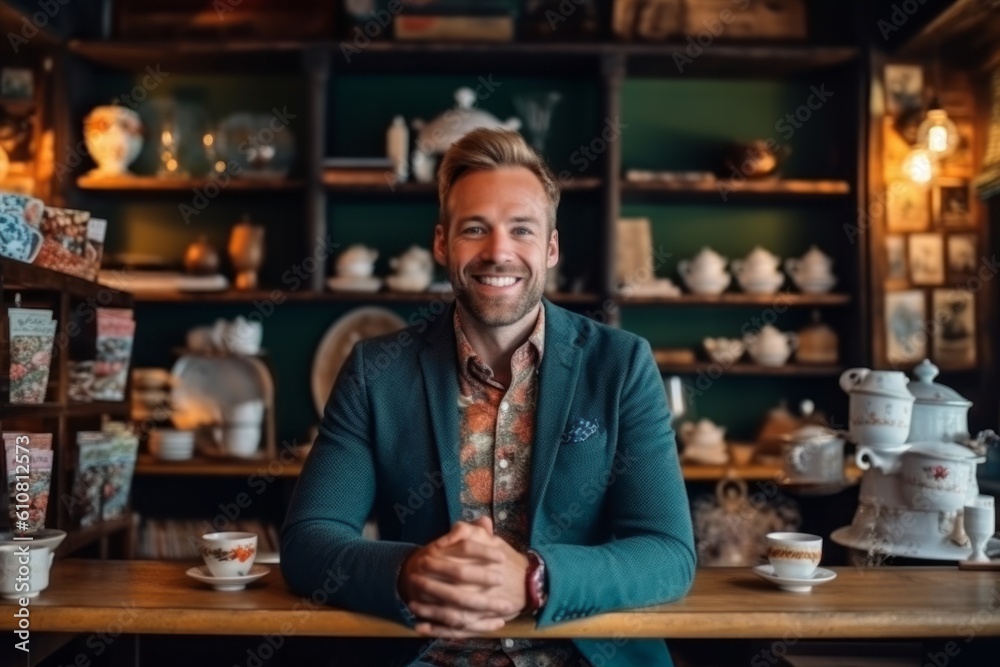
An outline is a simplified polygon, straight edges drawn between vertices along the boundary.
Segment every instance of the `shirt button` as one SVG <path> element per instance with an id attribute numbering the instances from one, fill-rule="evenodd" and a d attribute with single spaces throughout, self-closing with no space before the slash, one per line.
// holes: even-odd
<path id="1" fill-rule="evenodd" d="M 504 459 L 500 459 L 499 464 L 500 468 L 505 469 L 507 468 L 509 464 L 508 460 Z"/>
<path id="2" fill-rule="evenodd" d="M 512 648 L 515 642 L 511 639 L 506 639 L 505 638 L 504 643 L 505 648 Z"/>
<path id="3" fill-rule="evenodd" d="M 509 409 L 509 405 L 507 401 L 503 401 L 500 406 L 500 408 L 503 412 L 507 412 Z"/>
<path id="4" fill-rule="evenodd" d="M 502 520 L 506 520 L 508 515 L 506 511 L 502 511 L 498 513 L 498 517 L 502 522 Z"/>

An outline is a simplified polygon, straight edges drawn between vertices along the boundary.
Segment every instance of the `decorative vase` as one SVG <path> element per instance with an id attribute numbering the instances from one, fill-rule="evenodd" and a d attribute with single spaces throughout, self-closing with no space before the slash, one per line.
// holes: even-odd
<path id="1" fill-rule="evenodd" d="M 257 274 L 263 262 L 264 250 L 264 227 L 250 222 L 248 217 L 244 215 L 244 219 L 233 227 L 229 240 L 228 249 L 233 266 L 236 271 L 234 285 L 237 290 L 252 290 L 257 288 L 258 282 Z"/>
<path id="2" fill-rule="evenodd" d="M 84 120 L 84 138 L 87 149 L 98 166 L 89 173 L 95 176 L 120 176 L 128 173 L 127 168 L 138 156 L 143 145 L 143 128 L 139 115 L 134 111 L 125 107 L 113 105 L 95 107 Z"/>

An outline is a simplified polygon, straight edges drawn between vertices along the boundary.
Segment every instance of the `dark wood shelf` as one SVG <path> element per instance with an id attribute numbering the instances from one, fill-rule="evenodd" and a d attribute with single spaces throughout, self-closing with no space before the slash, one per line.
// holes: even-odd
<path id="1" fill-rule="evenodd" d="M 324 187 L 327 192 L 351 196 L 367 196 L 378 195 L 403 197 L 408 196 L 415 196 L 437 197 L 439 186 L 435 183 L 406 182 L 392 185 L 386 184 L 325 184 Z M 603 186 L 603 180 L 598 177 L 579 177 L 561 184 L 561 192 L 590 192 L 599 191 Z"/>
<path id="2" fill-rule="evenodd" d="M 67 529 L 67 536 L 57 550 L 57 555 L 64 556 L 70 554 L 97 541 L 124 531 L 134 531 L 137 524 L 137 517 L 129 511 L 125 516 L 115 519 L 105 521 L 86 527 Z"/>
<path id="3" fill-rule="evenodd" d="M 715 306 L 768 306 L 809 307 L 844 306 L 851 303 L 851 295 L 838 293 L 818 294 L 807 294 L 780 292 L 776 294 L 766 295 L 739 293 L 725 293 L 718 295 L 708 295 L 686 294 L 677 297 L 617 296 L 616 301 L 623 305 L 648 306 L 694 306 L 698 305 Z"/>
<path id="4" fill-rule="evenodd" d="M 845 368 L 837 365 L 807 364 L 801 364 L 790 361 L 784 365 L 775 367 L 745 362 L 738 362 L 728 366 L 712 362 L 697 362 L 688 364 L 668 363 L 657 362 L 661 372 L 676 374 L 696 374 L 700 372 L 717 372 L 721 370 L 721 375 L 774 376 L 833 377 L 839 376 Z"/>
<path id="5" fill-rule="evenodd" d="M 235 303 L 245 303 L 262 300 L 270 300 L 277 301 L 273 292 L 281 293 L 284 301 L 301 303 L 314 302 L 374 303 L 427 303 L 439 299 L 449 303 L 454 299 L 451 292 L 432 293 L 428 292 L 351 292 L 347 291 L 329 292 L 315 292 L 310 290 L 284 291 L 276 288 L 271 290 L 208 292 L 139 292 L 134 294 L 135 302 L 139 304 L 148 304 Z M 584 304 L 597 303 L 601 297 L 594 293 L 560 293 L 545 296 L 555 303 L 568 304 Z"/>
<path id="6" fill-rule="evenodd" d="M 202 190 L 210 183 L 216 184 L 221 194 L 230 191 L 243 194 L 257 192 L 299 191 L 303 189 L 303 182 L 281 178 L 245 178 L 231 177 L 224 185 L 219 179 L 199 178 L 172 178 L 152 176 L 127 175 L 118 177 L 100 177 L 82 176 L 77 179 L 77 187 L 87 190 L 141 192 L 189 192 L 195 189 Z"/>
<path id="7" fill-rule="evenodd" d="M 484 58 L 499 59 L 538 70 L 538 58 L 565 59 L 592 59 L 606 55 L 618 55 L 627 58 L 629 70 L 641 74 L 654 70 L 668 74 L 681 75 L 673 61 L 674 54 L 684 52 L 688 45 L 683 39 L 659 43 L 578 42 L 415 42 L 373 41 L 352 59 L 351 66 L 362 70 L 371 61 L 399 58 L 401 64 L 447 63 L 460 67 L 464 61 Z M 326 51 L 341 59 L 341 41 L 252 40 L 242 41 L 177 40 L 173 41 L 94 41 L 70 40 L 67 47 L 70 53 L 109 67 L 127 70 L 142 70 L 151 62 L 162 63 L 164 68 L 205 68 L 208 62 L 213 69 L 247 69 L 249 63 L 269 70 L 302 69 L 301 54 L 311 51 Z M 850 62 L 857 57 L 859 50 L 851 46 L 820 46 L 797 42 L 718 41 L 686 68 L 701 73 L 731 72 L 761 76 L 830 67 Z"/>
<path id="8" fill-rule="evenodd" d="M 130 413 L 131 408 L 128 401 L 115 402 L 109 401 L 97 401 L 65 404 L 53 402 L 29 405 L 15 404 L 0 404 L 0 409 L 4 418 L 56 418 L 61 415 L 74 416 L 97 416 L 105 414 L 116 416 L 127 417 Z"/>
<path id="9" fill-rule="evenodd" d="M 280 460 L 258 459 L 220 459 L 196 458 L 180 461 L 162 461 L 146 453 L 138 457 L 135 470 L 135 475 L 150 476 L 185 476 L 248 477 L 255 474 L 266 474 L 274 477 L 293 478 L 300 474 L 303 461 L 299 459 L 286 463 Z"/>
<path id="10" fill-rule="evenodd" d="M 741 184 L 732 183 L 729 179 L 722 178 L 716 181 L 696 182 L 678 182 L 658 180 L 635 182 L 623 181 L 621 185 L 622 198 L 655 200 L 664 197 L 676 198 L 680 195 L 702 198 L 717 198 L 721 201 L 727 201 L 731 198 L 759 200 L 782 199 L 824 199 L 851 194 L 850 185 L 847 181 L 837 180 L 818 180 L 784 179 L 753 181 L 748 180 Z"/>
<path id="11" fill-rule="evenodd" d="M 0 279 L 4 292 L 35 291 L 64 292 L 76 297 L 88 299 L 92 298 L 98 301 L 98 305 L 112 307 L 128 307 L 132 300 L 130 294 L 93 282 L 37 266 L 5 258 L 0 258 Z"/>

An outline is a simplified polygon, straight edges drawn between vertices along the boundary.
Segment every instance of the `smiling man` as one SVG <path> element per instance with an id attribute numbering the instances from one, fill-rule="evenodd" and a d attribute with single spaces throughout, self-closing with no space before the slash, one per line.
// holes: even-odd
<path id="1" fill-rule="evenodd" d="M 439 170 L 441 216 L 434 235 L 434 258 L 448 270 L 456 305 L 432 323 L 422 322 L 404 332 L 356 344 L 331 393 L 317 439 L 297 485 L 282 534 L 282 571 L 291 588 L 308 595 L 322 588 L 331 604 L 407 623 L 427 639 L 416 645 L 397 644 L 398 654 L 385 664 L 504 667 L 672 665 L 664 643 L 656 640 L 544 640 L 483 638 L 518 616 L 533 616 L 539 628 L 604 612 L 671 601 L 685 595 L 693 580 L 695 564 L 690 514 L 661 381 L 647 341 L 568 312 L 543 299 L 546 274 L 560 258 L 555 222 L 560 193 L 548 167 L 515 131 L 474 130 L 447 152 Z M 376 372 L 364 361 L 388 347 L 399 351 L 390 367 Z M 374 508 L 381 540 L 363 539 L 361 529 Z"/>

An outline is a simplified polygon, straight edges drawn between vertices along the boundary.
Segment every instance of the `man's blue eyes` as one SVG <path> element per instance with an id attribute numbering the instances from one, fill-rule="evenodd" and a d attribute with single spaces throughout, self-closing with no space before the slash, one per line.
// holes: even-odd
<path id="1" fill-rule="evenodd" d="M 512 233 L 523 236 L 532 234 L 532 229 L 525 227 L 517 227 L 512 230 Z M 485 233 L 485 229 L 481 227 L 471 227 L 463 230 L 463 234 L 474 234 Z"/>

